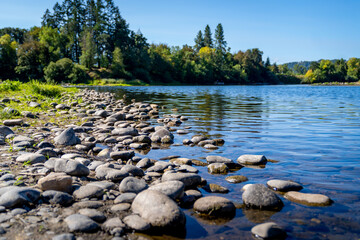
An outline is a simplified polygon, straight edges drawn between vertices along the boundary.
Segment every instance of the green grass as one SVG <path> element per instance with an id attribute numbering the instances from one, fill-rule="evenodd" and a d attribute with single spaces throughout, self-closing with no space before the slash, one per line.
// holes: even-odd
<path id="1" fill-rule="evenodd" d="M 103 78 L 105 79 L 93 80 L 91 81 L 87 84 L 84 85 L 94 86 L 149 86 L 149 84 L 142 81 L 138 79 L 132 80 L 119 79 Z M 81 84 L 83 85 L 85 84 Z"/>

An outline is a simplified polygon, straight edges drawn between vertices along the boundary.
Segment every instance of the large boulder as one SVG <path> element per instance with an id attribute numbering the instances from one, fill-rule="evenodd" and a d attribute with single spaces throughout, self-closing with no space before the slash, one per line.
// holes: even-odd
<path id="1" fill-rule="evenodd" d="M 247 185 L 246 189 L 242 195 L 242 197 L 244 204 L 248 207 L 253 208 L 264 209 L 277 210 L 282 208 L 283 204 L 283 203 L 279 197 L 267 187 L 261 184 L 252 184 L 248 186 Z"/>
<path id="2" fill-rule="evenodd" d="M 184 194 L 184 190 L 185 186 L 183 182 L 175 180 L 176 181 L 171 181 L 163 182 L 152 186 L 148 189 L 159 191 L 163 193 L 169 197 L 175 200 L 181 198 Z"/>
<path id="3" fill-rule="evenodd" d="M 186 219 L 184 214 L 177 204 L 170 198 L 164 194 L 158 191 L 152 190 L 145 190 L 137 195 L 132 204 L 131 208 L 133 212 L 137 214 L 143 219 L 149 223 L 153 227 L 169 229 L 173 228 L 184 227 Z"/>

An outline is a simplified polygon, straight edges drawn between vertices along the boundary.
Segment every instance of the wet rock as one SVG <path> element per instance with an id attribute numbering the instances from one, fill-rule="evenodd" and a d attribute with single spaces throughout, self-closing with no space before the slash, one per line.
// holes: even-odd
<path id="1" fill-rule="evenodd" d="M 279 197 L 273 192 L 265 186 L 261 184 L 250 184 L 246 189 L 242 195 L 242 197 L 243 201 L 246 206 L 251 208 L 266 209 L 271 209 L 275 210 L 277 209 L 281 209 L 283 205 L 283 203 Z"/>
<path id="2" fill-rule="evenodd" d="M 69 128 L 64 131 L 58 136 L 54 138 L 54 140 L 56 145 L 62 145 L 69 146 L 79 144 L 81 143 L 80 139 L 75 135 L 75 130 L 74 132 L 73 128 Z"/>
<path id="3" fill-rule="evenodd" d="M 28 163 L 32 164 L 39 163 L 43 163 L 47 160 L 45 156 L 40 154 L 34 153 L 26 153 L 17 157 L 16 161 L 22 163 Z"/>
<path id="4" fill-rule="evenodd" d="M 119 186 L 119 191 L 123 193 L 130 192 L 134 193 L 138 193 L 148 188 L 148 186 L 144 180 L 135 178 L 136 177 L 126 177 L 126 178 L 122 180 Z"/>
<path id="5" fill-rule="evenodd" d="M 193 136 L 191 140 L 192 143 L 197 144 L 202 141 L 207 140 L 207 137 L 203 136 Z"/>
<path id="6" fill-rule="evenodd" d="M 163 193 L 169 197 L 175 200 L 181 198 L 184 194 L 184 190 L 185 186 L 183 182 L 179 181 L 166 181 L 168 182 L 163 182 L 152 186 L 148 189 L 153 190 L 159 191 Z"/>
<path id="7" fill-rule="evenodd" d="M 19 187 L 12 186 L 8 187 L 5 187 L 0 189 L 0 206 L 3 206 L 7 208 L 11 208 L 16 206 L 20 206 L 24 204 L 31 203 L 39 199 L 40 195 L 40 191 L 27 187 Z"/>
<path id="8" fill-rule="evenodd" d="M 112 135 L 121 136 L 127 136 L 125 135 L 137 136 L 138 134 L 138 133 L 137 129 L 130 127 L 126 128 L 115 128 L 114 131 L 113 129 L 111 133 Z"/>
<path id="9" fill-rule="evenodd" d="M 290 191 L 285 194 L 284 197 L 290 201 L 305 205 L 312 206 L 326 206 L 331 205 L 332 201 L 328 196 L 322 194 L 318 194 L 302 193 L 294 191 Z"/>
<path id="10" fill-rule="evenodd" d="M 267 183 L 268 186 L 272 189 L 276 191 L 284 192 L 293 191 L 300 191 L 303 187 L 299 184 L 295 182 L 283 180 L 269 180 Z"/>
<path id="11" fill-rule="evenodd" d="M 216 163 L 232 163 L 234 162 L 230 159 L 224 157 L 218 156 L 208 156 L 207 155 L 206 160 L 209 164 Z"/>
<path id="12" fill-rule="evenodd" d="M 158 128 L 151 136 L 151 141 L 154 142 L 164 142 L 165 139 L 169 140 L 166 142 L 171 143 L 172 143 L 174 138 L 173 134 L 168 130 L 166 128 L 160 127 L 162 128 Z"/>
<path id="13" fill-rule="evenodd" d="M 170 162 L 176 165 L 191 165 L 192 163 L 190 159 L 186 158 L 174 158 L 170 160 Z"/>
<path id="14" fill-rule="evenodd" d="M 23 124 L 23 120 L 21 119 L 12 119 L 8 120 L 4 120 L 3 123 L 5 126 L 21 126 Z"/>
<path id="15" fill-rule="evenodd" d="M 136 167 L 141 168 L 147 168 L 153 165 L 150 159 L 148 158 L 144 158 L 140 160 L 136 165 Z"/>
<path id="16" fill-rule="evenodd" d="M 62 206 L 67 206 L 71 205 L 73 201 L 73 197 L 71 195 L 64 192 L 57 191 L 51 190 L 49 190 L 44 192 L 43 191 L 42 195 L 44 202 L 54 204 L 58 204 Z"/>
<path id="17" fill-rule="evenodd" d="M 208 172 L 212 174 L 227 174 L 229 169 L 225 163 L 212 163 L 207 166 L 208 168 Z"/>
<path id="18" fill-rule="evenodd" d="M 202 197 L 195 201 L 194 206 L 194 210 L 200 213 L 205 214 L 212 216 L 222 217 L 229 216 L 234 216 L 236 211 L 235 205 L 229 200 L 225 198 L 216 196 L 210 196 L 206 197 Z"/>
<path id="19" fill-rule="evenodd" d="M 167 172 L 163 174 L 162 178 L 162 182 L 171 181 L 175 180 L 183 182 L 185 186 L 185 188 L 195 187 L 201 184 L 201 178 L 199 175 L 192 173 L 177 173 Z"/>
<path id="20" fill-rule="evenodd" d="M 88 184 L 84 186 L 81 186 L 78 190 L 74 191 L 73 195 L 76 199 L 91 198 L 98 198 L 102 196 L 104 192 L 104 190 L 97 186 Z"/>
<path id="21" fill-rule="evenodd" d="M 243 182 L 248 181 L 248 178 L 245 176 L 239 175 L 235 175 L 233 176 L 229 176 L 225 178 L 225 180 L 231 183 L 239 183 Z"/>
<path id="22" fill-rule="evenodd" d="M 72 178 L 68 175 L 64 173 L 50 173 L 49 175 L 40 179 L 39 178 L 38 184 L 39 188 L 44 191 L 49 190 L 53 190 L 65 192 L 71 192 L 72 186 Z"/>
<path id="23" fill-rule="evenodd" d="M 178 170 L 182 172 L 197 173 L 200 171 L 196 168 L 188 165 L 181 165 Z"/>
<path id="24" fill-rule="evenodd" d="M 230 190 L 226 188 L 217 184 L 209 184 L 205 186 L 204 185 L 203 189 L 208 192 L 213 193 L 228 193 L 229 191 Z"/>
<path id="25" fill-rule="evenodd" d="M 75 235 L 74 235 L 70 233 L 63 233 L 65 234 L 60 234 L 53 237 L 52 240 L 76 240 Z"/>
<path id="26" fill-rule="evenodd" d="M 134 156 L 135 156 L 135 152 L 133 151 L 119 151 L 115 152 L 112 152 L 110 155 L 111 158 L 115 160 L 119 160 L 126 161 L 130 159 Z"/>
<path id="27" fill-rule="evenodd" d="M 264 239 L 285 239 L 287 234 L 286 233 L 284 230 L 279 227 L 276 223 L 272 222 L 267 222 L 269 223 L 265 223 L 254 226 L 251 230 L 252 234 L 257 238 Z"/>
<path id="28" fill-rule="evenodd" d="M 124 218 L 123 221 L 127 226 L 127 227 L 136 231 L 145 231 L 149 229 L 150 229 L 151 225 L 148 223 L 143 219 L 140 216 L 136 215 L 129 215 Z"/>
<path id="29" fill-rule="evenodd" d="M 88 216 L 88 217 L 97 222 L 103 223 L 106 219 L 106 216 L 101 212 L 94 209 L 84 208 L 86 209 L 80 209 L 79 212 L 82 215 Z"/>
<path id="30" fill-rule="evenodd" d="M 244 165 L 265 165 L 267 162 L 267 160 L 265 156 L 261 155 L 241 155 L 237 160 L 238 163 Z"/>
<path id="31" fill-rule="evenodd" d="M 132 204 L 131 208 L 133 212 L 140 215 L 146 222 L 150 223 L 152 227 L 167 228 L 184 227 L 186 219 L 184 214 L 175 202 L 170 198 L 164 194 L 158 191 L 152 190 L 145 190 L 137 195 Z"/>
<path id="32" fill-rule="evenodd" d="M 68 226 L 71 232 L 93 232 L 99 229 L 99 225 L 94 221 L 88 217 L 80 214 L 74 214 L 69 216 L 64 220 Z"/>
<path id="33" fill-rule="evenodd" d="M 110 154 L 112 153 L 112 150 L 108 148 L 104 148 L 106 149 L 102 149 L 97 155 L 98 157 L 109 158 L 110 158 Z"/>

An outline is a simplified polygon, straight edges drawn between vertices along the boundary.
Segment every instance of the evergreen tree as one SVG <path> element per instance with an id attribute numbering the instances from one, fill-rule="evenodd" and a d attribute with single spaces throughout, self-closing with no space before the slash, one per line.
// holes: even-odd
<path id="1" fill-rule="evenodd" d="M 216 28 L 215 33 L 215 46 L 217 50 L 222 52 L 225 53 L 226 51 L 226 46 L 227 44 L 225 40 L 223 28 L 221 23 L 219 23 Z"/>
<path id="2" fill-rule="evenodd" d="M 200 30 L 197 35 L 195 39 L 194 40 L 195 42 L 195 46 L 194 47 L 197 52 L 203 47 L 205 46 L 203 35 L 202 36 L 202 31 Z"/>
<path id="3" fill-rule="evenodd" d="M 271 66 L 270 59 L 268 56 L 266 60 L 264 67 L 265 65 L 265 68 L 269 68 Z"/>
<path id="4" fill-rule="evenodd" d="M 95 60 L 96 49 L 94 40 L 93 33 L 91 29 L 87 29 L 87 30 L 83 32 L 83 33 L 81 44 L 82 52 L 80 59 L 80 63 L 86 67 L 86 68 L 90 69 L 94 66 Z"/>
<path id="5" fill-rule="evenodd" d="M 211 48 L 213 47 L 213 42 L 212 37 L 211 30 L 208 24 L 205 28 L 204 35 L 204 45 Z"/>

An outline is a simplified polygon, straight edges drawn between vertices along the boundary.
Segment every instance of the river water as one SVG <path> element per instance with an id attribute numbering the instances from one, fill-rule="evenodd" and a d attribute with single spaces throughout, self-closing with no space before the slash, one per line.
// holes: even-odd
<path id="1" fill-rule="evenodd" d="M 97 91 L 111 91 L 120 99 L 125 94 L 128 101 L 134 99 L 168 107 L 160 113 L 175 113 L 172 109 L 177 108 L 179 113 L 190 118 L 178 128 L 191 127 L 189 135 L 175 135 L 175 144 L 168 149 L 152 150 L 145 155 L 156 160 L 171 155 L 179 155 L 186 158 L 202 160 L 209 155 L 219 155 L 235 160 L 242 154 L 262 154 L 276 162 L 268 162 L 265 169 L 244 168 L 226 175 L 210 175 L 205 167 L 198 167 L 201 176 L 207 179 L 209 183 L 216 183 L 228 188 L 230 192 L 224 195 L 217 194 L 241 204 L 241 187 L 247 183 L 264 183 L 272 179 L 292 180 L 304 185 L 302 192 L 326 194 L 335 202 L 330 207 L 311 207 L 293 203 L 280 196 L 285 205 L 280 212 L 272 212 L 238 209 L 235 217 L 227 221 L 211 221 L 197 218 L 190 210 L 184 210 L 187 216 L 186 239 L 252 239 L 250 229 L 258 223 L 273 221 L 277 223 L 287 231 L 289 239 L 360 239 L 360 86 L 329 86 L 283 85 L 281 86 L 162 86 L 140 87 L 97 87 Z M 213 152 L 200 147 L 182 146 L 182 140 L 195 134 L 202 134 L 212 138 L 223 138 L 226 143 Z M 237 184 L 232 184 L 225 181 L 225 177 L 230 175 L 243 175 L 249 178 L 248 182 Z M 143 157 L 145 153 L 136 155 Z M 201 190 L 204 195 L 209 194 Z"/>

